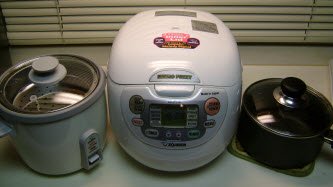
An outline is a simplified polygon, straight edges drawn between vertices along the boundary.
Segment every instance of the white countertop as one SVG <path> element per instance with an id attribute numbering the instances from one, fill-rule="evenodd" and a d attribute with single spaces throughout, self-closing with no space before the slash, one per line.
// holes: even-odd
<path id="1" fill-rule="evenodd" d="M 145 167 L 139 164 L 128 156 L 120 147 L 116 142 L 110 131 L 108 131 L 109 135 L 108 144 L 103 153 L 104 158 L 101 164 L 90 172 L 81 171 L 68 175 L 55 177 L 38 174 L 31 170 L 21 161 L 13 148 L 9 143 L 7 138 L 0 140 L 0 186 L 6 187 L 17 186 L 52 187 L 69 186 L 73 187 L 80 186 L 101 186 L 124 187 L 140 187 L 157 186 L 161 187 L 180 186 L 198 187 L 207 186 L 267 186 L 272 187 L 295 186 L 303 186 L 332 187 L 333 165 L 333 157 L 332 150 L 325 146 L 317 159 L 314 171 L 308 177 L 296 177 L 290 176 L 273 171 L 235 157 L 226 151 L 215 160 L 206 166 L 193 171 L 176 173 L 169 173 L 153 170 Z"/>
<path id="2" fill-rule="evenodd" d="M 125 153 L 116 142 L 116 141 L 109 126 L 107 145 L 103 153 L 104 158 L 100 165 L 89 172 L 80 171 L 64 176 L 50 176 L 38 174 L 27 167 L 21 160 L 7 137 L 0 139 L 0 187 L 19 186 L 32 186 L 36 187 L 41 186 L 53 187 L 66 186 L 110 186 L 115 187 L 119 186 L 126 187 L 134 186 L 136 187 L 143 186 L 147 187 L 154 186 L 165 187 L 184 186 L 188 186 L 192 187 L 197 186 L 262 186 L 278 187 L 287 186 L 302 186 L 331 187 L 333 183 L 332 179 L 333 175 L 333 152 L 328 145 L 324 145 L 322 151 L 319 155 L 313 172 L 308 177 L 294 177 L 279 173 L 238 158 L 232 155 L 226 151 L 211 163 L 201 168 L 192 171 L 175 173 L 162 172 L 150 169 L 136 162 Z M 292 64 L 280 63 L 273 63 L 268 65 L 260 62 L 252 64 L 246 62 L 246 58 L 251 59 L 257 59 L 256 55 L 251 53 L 260 53 L 258 50 L 254 50 L 250 47 L 246 46 L 241 51 L 242 60 L 244 64 L 243 77 L 243 89 L 255 81 L 265 78 L 276 77 L 296 76 L 302 79 L 309 85 L 325 95 L 330 100 L 331 94 L 330 72 L 326 60 L 331 57 L 328 52 L 323 56 L 316 58 L 316 54 L 304 54 L 309 59 L 319 61 L 315 63 L 298 63 Z M 15 48 L 11 50 L 13 61 L 15 62 L 32 57 L 37 55 L 66 52 L 81 55 L 96 61 L 101 65 L 106 65 L 110 48 L 109 46 L 96 46 L 92 47 L 77 47 L 55 48 L 51 47 L 43 48 Z M 274 52 L 275 48 L 271 53 L 274 57 L 281 53 L 281 58 L 285 59 L 284 53 L 285 49 Z M 305 57 L 299 57 L 298 55 L 288 57 L 288 62 Z M 269 54 L 265 53 L 264 58 L 265 60 L 269 59 Z M 322 50 L 332 51 L 329 47 Z M 277 62 L 279 59 L 274 58 L 272 61 Z"/>

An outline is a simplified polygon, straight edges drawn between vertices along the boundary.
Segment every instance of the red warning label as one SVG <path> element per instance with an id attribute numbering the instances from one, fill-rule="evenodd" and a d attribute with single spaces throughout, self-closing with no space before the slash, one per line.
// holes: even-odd
<path id="1" fill-rule="evenodd" d="M 161 48 L 180 48 L 193 49 L 200 45 L 200 41 L 199 40 L 195 38 L 191 38 L 189 34 L 183 33 L 163 33 L 161 37 L 157 37 L 153 39 L 155 40 L 153 41 L 155 45 Z"/>

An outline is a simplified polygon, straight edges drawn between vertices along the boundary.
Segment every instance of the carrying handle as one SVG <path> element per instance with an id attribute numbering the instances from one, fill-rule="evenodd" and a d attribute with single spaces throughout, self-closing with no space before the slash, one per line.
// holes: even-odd
<path id="1" fill-rule="evenodd" d="M 13 129 L 9 127 L 8 123 L 6 123 L 1 117 L 0 120 L 0 138 L 4 137 L 9 134 L 13 134 L 14 133 Z"/>
<path id="2" fill-rule="evenodd" d="M 324 139 L 324 141 L 329 144 L 330 144 L 332 149 L 333 149 L 333 130 L 331 129 L 325 134 Z"/>

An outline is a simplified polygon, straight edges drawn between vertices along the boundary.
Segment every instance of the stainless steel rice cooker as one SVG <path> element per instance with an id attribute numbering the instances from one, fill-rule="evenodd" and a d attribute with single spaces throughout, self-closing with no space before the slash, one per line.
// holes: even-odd
<path id="1" fill-rule="evenodd" d="M 229 143 L 236 129 L 240 109 L 241 85 L 241 77 L 242 69 L 236 42 L 229 29 L 216 17 L 209 13 L 182 9 L 174 10 L 153 10 L 140 13 L 130 19 L 120 30 L 113 44 L 108 67 L 108 88 L 111 124 L 113 130 L 119 143 L 126 152 L 138 161 L 145 165 L 159 170 L 170 171 L 179 171 L 190 170 L 204 165 L 220 155 Z"/>
<path id="2" fill-rule="evenodd" d="M 19 154 L 25 163 L 34 170 L 41 173 L 53 175 L 70 173 L 82 168 L 90 169 L 99 163 L 102 158 L 102 150 L 105 144 L 106 116 L 106 99 L 104 94 L 106 82 L 106 76 L 102 69 L 90 60 L 81 57 L 69 55 L 48 55 L 34 58 L 20 63 L 7 70 L 0 78 L 0 110 L 1 114 L 0 127 L 0 137 L 9 134 L 14 145 Z"/>

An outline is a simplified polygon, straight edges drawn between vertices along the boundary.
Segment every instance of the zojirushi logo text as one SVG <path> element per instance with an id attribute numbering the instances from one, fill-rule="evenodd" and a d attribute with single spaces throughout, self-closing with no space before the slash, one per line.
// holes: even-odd
<path id="1" fill-rule="evenodd" d="M 162 142 L 162 145 L 166 147 L 186 147 L 186 143 L 182 142 Z"/>

